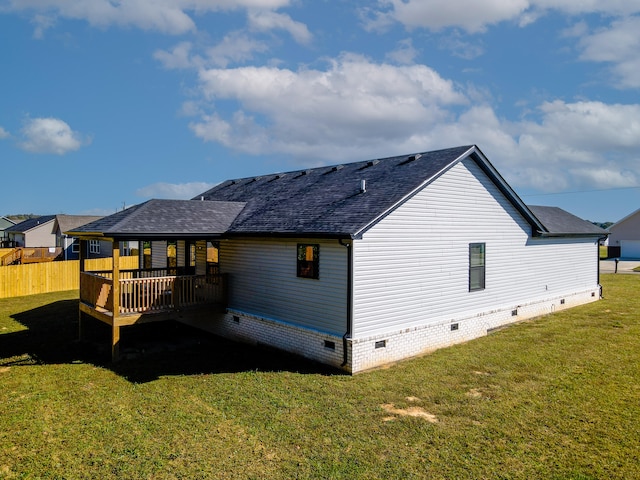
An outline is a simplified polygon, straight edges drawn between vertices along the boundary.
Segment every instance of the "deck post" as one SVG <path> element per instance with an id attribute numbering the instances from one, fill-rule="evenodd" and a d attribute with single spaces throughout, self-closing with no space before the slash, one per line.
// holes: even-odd
<path id="1" fill-rule="evenodd" d="M 85 261 L 87 250 L 87 241 L 85 240 L 79 239 L 80 250 L 79 253 L 79 260 L 80 282 L 83 278 L 83 274 L 85 271 Z M 78 337 L 79 341 L 83 341 L 82 319 L 83 315 L 81 309 L 78 312 L 79 317 L 78 320 Z"/>
<path id="2" fill-rule="evenodd" d="M 120 327 L 117 323 L 120 315 L 120 277 L 119 273 L 120 259 L 120 255 L 119 240 L 112 240 L 112 290 L 113 294 L 112 341 L 112 362 L 117 362 L 119 359 Z"/>
<path id="3" fill-rule="evenodd" d="M 119 359 L 119 354 L 120 332 L 120 327 L 114 323 L 112 326 L 112 362 L 117 362 Z"/>
<path id="4" fill-rule="evenodd" d="M 115 324 L 117 318 L 120 314 L 120 277 L 119 273 L 120 259 L 120 251 L 119 246 L 120 242 L 117 240 L 112 240 L 112 281 L 113 303 L 113 319 Z"/>

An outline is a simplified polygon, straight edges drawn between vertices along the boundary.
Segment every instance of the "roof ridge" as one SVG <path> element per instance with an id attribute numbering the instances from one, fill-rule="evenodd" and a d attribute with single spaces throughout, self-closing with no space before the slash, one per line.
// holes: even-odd
<path id="1" fill-rule="evenodd" d="M 259 180 L 268 177 L 281 177 L 296 175 L 307 175 L 318 172 L 321 170 L 328 172 L 333 171 L 339 171 L 347 167 L 351 167 L 363 164 L 366 166 L 372 166 L 384 161 L 406 157 L 405 160 L 414 157 L 408 162 L 418 160 L 422 157 L 447 151 L 462 149 L 466 151 L 476 146 L 472 144 L 463 145 L 430 151 L 417 152 L 409 154 L 394 155 L 372 159 L 348 161 L 318 166 L 285 171 L 274 173 L 269 173 L 238 178 L 228 179 L 213 187 L 206 192 L 193 198 L 196 199 L 202 195 L 205 195 L 209 191 L 226 186 L 237 184 L 244 181 Z"/>

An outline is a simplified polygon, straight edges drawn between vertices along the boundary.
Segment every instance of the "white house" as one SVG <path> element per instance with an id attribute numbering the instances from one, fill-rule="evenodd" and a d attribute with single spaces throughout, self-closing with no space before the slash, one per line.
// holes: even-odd
<path id="1" fill-rule="evenodd" d="M 97 235 L 120 240 L 147 238 L 157 242 L 176 241 L 187 257 L 191 243 L 197 251 L 207 240 L 219 246 L 219 270 L 227 279 L 224 309 L 200 310 L 197 315 L 168 311 L 166 316 L 238 341 L 271 345 L 355 373 L 484 335 L 490 330 L 520 320 L 599 300 L 598 242 L 607 232 L 556 207 L 527 207 L 475 145 L 451 149 L 226 181 L 190 201 L 151 201 L 86 226 L 73 233 L 87 240 Z M 94 297 L 81 298 L 81 310 L 114 326 L 114 347 L 120 337 L 116 325 L 136 323 L 123 313 L 119 323 L 94 311 L 98 292 L 105 290 L 99 284 Z M 156 254 L 167 256 L 160 246 Z M 190 261 L 199 263 L 197 253 Z"/>
<path id="2" fill-rule="evenodd" d="M 609 248 L 609 256 L 628 258 L 640 258 L 640 208 L 609 227 L 610 234 L 608 246 Z"/>

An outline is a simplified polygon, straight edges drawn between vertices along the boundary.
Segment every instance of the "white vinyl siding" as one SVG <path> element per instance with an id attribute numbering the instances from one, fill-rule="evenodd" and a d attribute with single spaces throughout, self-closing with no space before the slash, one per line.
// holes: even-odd
<path id="1" fill-rule="evenodd" d="M 235 239 L 220 242 L 220 263 L 221 271 L 229 274 L 229 308 L 260 316 L 297 324 L 321 331 L 342 335 L 347 330 L 346 320 L 347 248 L 339 244 L 337 240 L 328 241 L 310 240 L 280 240 Z M 319 279 L 301 278 L 297 276 L 297 243 L 319 244 Z"/>
<path id="2" fill-rule="evenodd" d="M 597 241 L 593 239 L 532 239 L 530 226 L 472 159 L 468 158 L 457 165 L 395 210 L 364 234 L 363 239 L 354 241 L 354 322 L 353 337 L 356 338 L 436 323 L 487 312 L 491 310 L 591 288 L 597 285 Z M 469 292 L 469 243 L 486 243 L 485 289 Z"/>

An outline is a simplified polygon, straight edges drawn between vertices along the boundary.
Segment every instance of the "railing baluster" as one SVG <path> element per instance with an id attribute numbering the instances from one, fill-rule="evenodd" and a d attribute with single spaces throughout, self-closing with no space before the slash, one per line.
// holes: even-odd
<path id="1" fill-rule="evenodd" d="M 224 302 L 225 283 L 222 275 L 218 274 L 213 276 L 179 276 L 145 277 L 128 273 L 120 281 L 120 313 L 142 313 L 152 311 L 161 311 L 184 307 Z M 80 293 L 80 299 L 87 304 L 107 309 L 113 308 L 112 290 L 112 281 L 110 273 L 104 272 L 83 272 L 81 276 Z"/>

